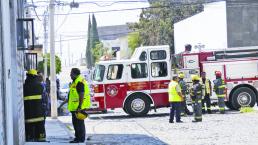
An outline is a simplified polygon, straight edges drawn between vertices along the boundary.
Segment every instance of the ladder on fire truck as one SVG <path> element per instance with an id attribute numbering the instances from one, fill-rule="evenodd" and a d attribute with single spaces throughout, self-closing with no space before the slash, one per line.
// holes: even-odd
<path id="1" fill-rule="evenodd" d="M 256 47 L 257 48 L 247 49 L 243 48 L 233 49 L 228 49 L 224 51 L 216 51 L 214 52 L 215 60 L 224 59 L 236 59 L 247 58 L 251 58 L 258 57 L 258 48 Z"/>

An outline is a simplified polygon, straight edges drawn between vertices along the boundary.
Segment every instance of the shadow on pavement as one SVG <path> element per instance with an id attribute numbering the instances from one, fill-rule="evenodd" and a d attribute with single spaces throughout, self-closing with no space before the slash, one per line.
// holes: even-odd
<path id="1" fill-rule="evenodd" d="M 136 134 L 93 134 L 95 135 L 89 134 L 89 137 L 87 138 L 86 145 L 166 145 L 168 144 L 162 141 L 157 138 L 151 137 L 146 135 Z"/>
<path id="2" fill-rule="evenodd" d="M 159 114 L 149 114 L 145 116 L 140 117 L 136 117 L 128 115 L 118 115 L 106 116 L 108 115 L 102 116 L 90 116 L 89 118 L 93 120 L 106 119 L 125 119 L 140 118 L 147 118 L 162 117 L 167 116 L 170 114 L 168 113 L 161 113 Z"/>

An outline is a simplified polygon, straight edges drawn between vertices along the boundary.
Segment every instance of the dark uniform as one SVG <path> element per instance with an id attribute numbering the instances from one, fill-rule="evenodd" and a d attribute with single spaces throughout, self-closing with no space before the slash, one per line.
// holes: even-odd
<path id="1" fill-rule="evenodd" d="M 185 81 L 184 82 L 183 78 L 180 78 L 178 84 L 179 82 L 179 84 L 181 88 L 182 93 L 184 97 L 184 101 L 182 103 L 182 110 L 181 114 L 184 115 L 185 113 L 189 115 L 191 115 L 191 114 L 187 107 L 186 102 L 187 89 L 187 85 Z"/>
<path id="2" fill-rule="evenodd" d="M 202 121 L 202 85 L 198 82 L 200 81 L 194 81 L 194 83 L 191 89 L 191 90 L 190 94 L 193 101 L 194 117 L 194 121 L 192 122 L 198 122 Z"/>
<path id="3" fill-rule="evenodd" d="M 212 82 L 214 82 L 214 91 L 216 94 L 218 98 L 218 104 L 220 113 L 223 114 L 225 113 L 225 104 L 224 100 L 226 96 L 226 88 L 224 80 L 223 81 L 220 77 L 216 77 L 218 78 Z"/>
<path id="4" fill-rule="evenodd" d="M 27 74 L 27 77 L 25 81 L 24 88 L 24 103 L 25 121 L 25 125 L 26 141 L 45 141 L 45 137 L 46 137 L 45 133 L 44 118 L 44 111 L 42 103 L 42 98 L 43 88 L 36 75 L 31 75 Z"/>

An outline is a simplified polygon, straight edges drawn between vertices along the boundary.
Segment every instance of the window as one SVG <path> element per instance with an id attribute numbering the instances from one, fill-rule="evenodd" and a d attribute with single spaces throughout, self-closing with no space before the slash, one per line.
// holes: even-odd
<path id="1" fill-rule="evenodd" d="M 147 54 L 144 50 L 144 52 L 142 52 L 139 59 L 141 60 L 139 61 L 145 61 L 147 58 Z"/>
<path id="2" fill-rule="evenodd" d="M 147 65 L 146 63 L 135 63 L 131 65 L 131 77 L 134 78 L 147 78 L 148 74 Z"/>
<path id="3" fill-rule="evenodd" d="M 119 64 L 115 65 L 110 65 L 108 69 L 107 78 L 109 80 L 116 80 L 121 79 L 123 70 L 123 65 L 122 64 Z"/>
<path id="4" fill-rule="evenodd" d="M 94 81 L 98 81 L 99 82 L 103 81 L 103 79 L 105 71 L 105 66 L 101 65 L 97 65 L 94 71 L 93 78 Z"/>
<path id="5" fill-rule="evenodd" d="M 158 51 L 151 51 L 150 56 L 152 61 L 153 60 L 162 60 L 166 59 L 166 51 L 164 50 L 160 50 Z"/>
<path id="6" fill-rule="evenodd" d="M 167 63 L 165 62 L 153 62 L 151 65 L 151 69 L 152 77 L 163 77 L 167 76 Z"/>

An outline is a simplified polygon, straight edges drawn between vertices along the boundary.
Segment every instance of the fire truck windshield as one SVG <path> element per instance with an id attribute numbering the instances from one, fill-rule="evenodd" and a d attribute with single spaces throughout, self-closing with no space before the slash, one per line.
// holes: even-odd
<path id="1" fill-rule="evenodd" d="M 93 76 L 93 80 L 95 81 L 102 82 L 103 80 L 105 70 L 105 66 L 103 65 L 96 65 Z"/>

